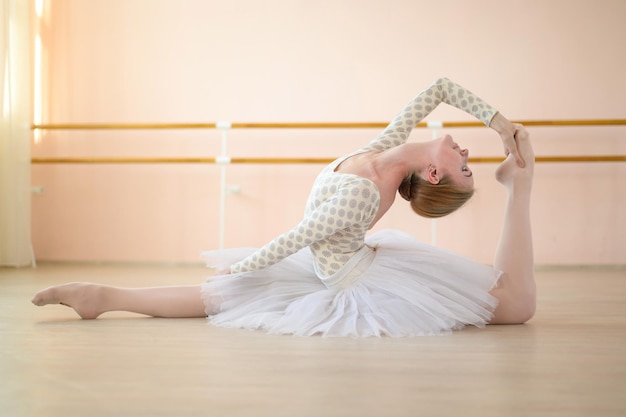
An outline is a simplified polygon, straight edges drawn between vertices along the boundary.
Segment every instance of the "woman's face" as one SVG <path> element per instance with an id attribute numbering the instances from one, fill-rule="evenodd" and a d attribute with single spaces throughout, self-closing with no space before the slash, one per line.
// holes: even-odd
<path id="1" fill-rule="evenodd" d="M 467 165 L 469 152 L 467 149 L 461 149 L 459 145 L 455 143 L 450 135 L 446 135 L 441 138 L 436 140 L 437 144 L 433 156 L 432 164 L 438 172 L 439 178 L 448 177 L 452 183 L 463 188 L 473 188 L 474 182 L 472 172 Z"/>

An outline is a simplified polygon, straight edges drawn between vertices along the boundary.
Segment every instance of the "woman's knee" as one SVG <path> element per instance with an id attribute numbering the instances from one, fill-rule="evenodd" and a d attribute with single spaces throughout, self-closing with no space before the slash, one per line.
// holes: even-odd
<path id="1" fill-rule="evenodd" d="M 528 300 L 516 308 L 512 318 L 513 320 L 513 324 L 522 324 L 527 322 L 535 316 L 536 310 L 536 303 L 534 299 L 532 301 Z"/>
<path id="2" fill-rule="evenodd" d="M 514 294 L 508 293 L 505 295 L 501 293 L 497 295 L 495 294 L 499 300 L 499 304 L 494 312 L 494 316 L 490 324 L 522 324 L 527 322 L 534 317 L 536 310 L 536 295 L 534 291 L 529 291 L 521 294 L 519 293 Z"/>

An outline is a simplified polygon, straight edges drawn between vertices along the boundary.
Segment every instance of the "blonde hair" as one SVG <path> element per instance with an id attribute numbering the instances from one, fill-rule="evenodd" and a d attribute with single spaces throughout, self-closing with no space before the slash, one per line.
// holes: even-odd
<path id="1" fill-rule="evenodd" d="M 398 190 L 400 194 L 405 200 L 409 201 L 413 210 L 419 215 L 428 218 L 436 218 L 445 216 L 453 212 L 462 206 L 471 198 L 474 193 L 474 189 L 461 188 L 455 185 L 448 179 L 444 177 L 438 184 L 433 184 L 413 173 L 412 175 L 404 179 L 400 185 Z"/>

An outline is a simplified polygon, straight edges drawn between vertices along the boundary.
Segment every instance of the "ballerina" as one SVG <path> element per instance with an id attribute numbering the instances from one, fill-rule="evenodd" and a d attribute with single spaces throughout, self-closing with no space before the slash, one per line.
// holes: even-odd
<path id="1" fill-rule="evenodd" d="M 271 333 L 334 336 L 412 336 L 445 333 L 471 325 L 524 323 L 534 315 L 536 301 L 530 216 L 530 199 L 534 166 L 534 156 L 528 133 L 523 126 L 511 123 L 499 112 L 469 91 L 447 79 L 441 77 L 411 100 L 383 131 L 366 146 L 336 160 L 324 168 L 314 182 L 302 222 L 258 249 L 229 249 L 204 253 L 208 263 L 219 271 L 202 285 L 128 289 L 89 283 L 74 283 L 48 288 L 36 294 L 32 302 L 37 305 L 62 304 L 72 307 L 83 319 L 93 319 L 108 311 L 129 311 L 157 317 L 208 317 L 214 325 L 264 330 Z M 400 231 L 384 230 L 367 236 L 368 232 L 392 206 L 398 193 L 418 215 L 433 218 L 444 216 L 460 208 L 473 194 L 474 178 L 467 164 L 469 151 L 460 147 L 449 134 L 429 142 L 408 143 L 407 139 L 413 127 L 443 101 L 474 116 L 500 134 L 507 157 L 496 171 L 496 178 L 507 189 L 504 223 L 493 266 L 483 265 L 449 251 L 422 243 Z"/>

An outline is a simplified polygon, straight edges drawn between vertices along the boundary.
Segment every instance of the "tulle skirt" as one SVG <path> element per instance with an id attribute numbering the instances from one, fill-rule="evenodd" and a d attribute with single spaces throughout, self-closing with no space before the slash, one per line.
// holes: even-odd
<path id="1" fill-rule="evenodd" d="M 202 296 L 210 323 L 219 326 L 263 330 L 269 333 L 309 336 L 318 334 L 327 337 L 346 337 L 389 336 L 395 337 L 445 334 L 468 325 L 483 327 L 490 319 L 498 301 L 488 292 L 496 285 L 501 273 L 489 266 L 483 265 L 447 250 L 419 242 L 409 235 L 395 230 L 385 230 L 369 236 L 361 255 L 341 276 L 323 282 L 316 274 L 312 254 L 308 247 L 264 270 L 209 277 L 202 287 Z M 202 255 L 209 265 L 219 270 L 247 256 L 256 249 L 240 248 L 206 252 Z"/>

